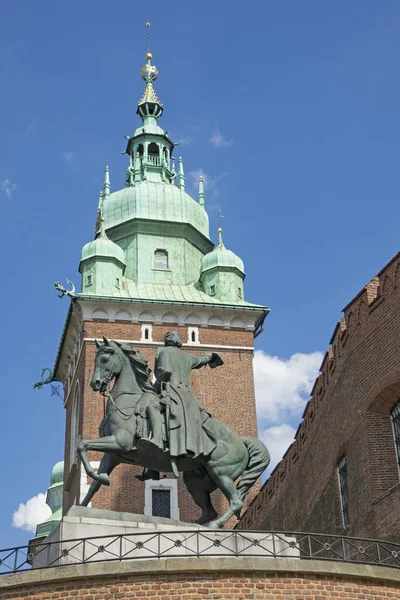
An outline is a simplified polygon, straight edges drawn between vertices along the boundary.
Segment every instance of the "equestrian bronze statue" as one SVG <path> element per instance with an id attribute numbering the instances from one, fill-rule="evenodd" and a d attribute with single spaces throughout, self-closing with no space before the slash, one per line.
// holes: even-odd
<path id="1" fill-rule="evenodd" d="M 155 364 L 155 383 L 151 381 L 147 360 L 130 344 L 105 340 L 102 344 L 96 341 L 97 348 L 94 373 L 91 385 L 93 390 L 108 394 L 106 412 L 99 429 L 100 439 L 82 440 L 78 445 L 78 452 L 87 474 L 94 479 L 82 504 L 86 507 L 101 485 L 110 485 L 109 475 L 118 464 L 127 463 L 145 467 L 143 478 L 156 478 L 159 472 L 170 472 L 177 476 L 182 472 L 184 482 L 195 503 L 201 508 L 202 514 L 196 522 L 215 529 L 221 528 L 235 514 L 239 519 L 244 499 L 252 486 L 270 463 L 269 454 L 264 444 L 256 438 L 239 436 L 225 424 L 214 419 L 204 408 L 191 389 L 190 371 L 208 365 L 213 368 L 224 365 L 221 357 L 216 353 L 194 356 L 182 350 L 182 343 L 177 333 L 167 332 L 164 347 L 159 349 Z M 228 510 L 219 518 L 211 502 L 210 493 L 219 488 L 229 502 Z M 90 450 L 104 452 L 97 474 L 93 470 L 86 454 Z"/>

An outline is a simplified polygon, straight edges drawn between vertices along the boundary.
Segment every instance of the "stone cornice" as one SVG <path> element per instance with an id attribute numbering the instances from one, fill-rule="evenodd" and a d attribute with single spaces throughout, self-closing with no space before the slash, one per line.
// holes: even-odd
<path id="1" fill-rule="evenodd" d="M 372 582 L 376 584 L 400 584 L 400 570 L 389 567 L 330 561 L 283 558 L 231 557 L 181 557 L 175 558 L 151 560 L 119 561 L 114 562 L 108 561 L 42 569 L 34 569 L 29 571 L 0 576 L 0 590 L 4 590 L 26 586 L 33 590 L 35 585 L 52 584 L 58 585 L 63 582 L 70 582 L 76 580 L 95 581 L 99 579 L 116 578 L 120 581 L 123 576 L 127 577 L 149 575 L 148 576 L 174 574 L 181 577 L 191 573 L 224 573 L 229 574 L 240 573 L 240 577 L 247 572 L 249 576 L 263 573 L 264 578 L 269 575 L 296 576 L 304 575 L 332 577 L 341 577 L 352 580 Z"/>

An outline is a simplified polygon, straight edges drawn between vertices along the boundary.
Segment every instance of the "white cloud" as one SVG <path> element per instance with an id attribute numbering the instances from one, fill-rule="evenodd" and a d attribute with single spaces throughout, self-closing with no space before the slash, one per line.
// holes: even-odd
<path id="1" fill-rule="evenodd" d="M 76 153 L 68 151 L 70 152 L 64 152 L 63 156 L 64 160 L 68 162 L 72 160 L 74 156 L 74 154 Z"/>
<path id="2" fill-rule="evenodd" d="M 296 430 L 290 425 L 285 423 L 281 425 L 269 427 L 260 432 L 260 438 L 267 447 L 270 454 L 271 460 L 267 473 L 272 471 L 281 459 L 287 449 L 293 441 Z"/>
<path id="3" fill-rule="evenodd" d="M 292 418 L 300 417 L 309 396 L 310 392 L 320 367 L 324 355 L 318 351 L 309 354 L 297 353 L 286 359 L 268 355 L 259 349 L 255 353 L 254 364 L 254 370 L 257 412 L 260 421 L 266 420 L 275 424 L 281 424 Z"/>
<path id="4" fill-rule="evenodd" d="M 13 194 L 17 189 L 16 183 L 12 183 L 9 179 L 5 179 L 0 182 L 0 187 L 1 191 L 3 191 L 9 199 L 11 199 Z"/>
<path id="5" fill-rule="evenodd" d="M 36 532 L 36 526 L 47 519 L 51 513 L 51 508 L 45 503 L 46 495 L 40 492 L 38 495 L 33 497 L 26 502 L 26 504 L 22 503 L 19 506 L 18 510 L 13 513 L 12 522 L 13 527 L 27 530 L 32 532 Z"/>
<path id="6" fill-rule="evenodd" d="M 271 462 L 267 471 L 267 475 L 272 471 L 292 442 L 304 408 L 309 398 L 312 387 L 317 376 L 324 355 L 318 351 L 309 354 L 299 353 L 294 354 L 288 359 L 268 355 L 259 349 L 255 353 L 254 362 L 254 371 L 259 437 L 266 444 L 271 456 Z"/>
<path id="7" fill-rule="evenodd" d="M 229 146 L 233 144 L 233 139 L 227 139 L 219 130 L 215 130 L 209 140 L 214 146 L 218 148 L 225 147 Z"/>
<path id="8" fill-rule="evenodd" d="M 199 177 L 203 175 L 203 181 L 205 194 L 206 198 L 205 199 L 207 204 L 207 198 L 212 199 L 218 196 L 218 185 L 221 179 L 225 177 L 227 173 L 223 173 L 218 176 L 212 176 L 205 172 L 200 168 L 189 171 L 186 176 L 188 184 L 193 196 L 196 197 L 198 190 L 198 185 Z"/>

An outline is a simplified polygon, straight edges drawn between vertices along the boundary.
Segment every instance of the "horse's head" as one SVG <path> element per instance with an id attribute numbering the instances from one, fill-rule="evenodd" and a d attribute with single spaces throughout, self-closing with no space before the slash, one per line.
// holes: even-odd
<path id="1" fill-rule="evenodd" d="M 103 338 L 103 344 L 101 344 L 96 340 L 97 349 L 95 359 L 95 365 L 93 377 L 90 385 L 93 390 L 102 392 L 105 391 L 115 376 L 118 376 L 122 370 L 124 359 L 123 355 L 119 347 L 116 343 Z"/>

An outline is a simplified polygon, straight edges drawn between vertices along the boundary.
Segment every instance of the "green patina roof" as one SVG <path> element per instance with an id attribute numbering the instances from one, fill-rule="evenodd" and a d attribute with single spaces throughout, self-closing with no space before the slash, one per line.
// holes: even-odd
<path id="1" fill-rule="evenodd" d="M 205 293 L 197 282 L 189 285 L 185 285 L 148 283 L 139 283 L 123 277 L 124 286 L 123 284 L 119 290 L 116 287 L 112 298 L 127 301 L 132 300 L 142 302 L 159 302 L 184 304 L 212 305 L 222 307 L 227 307 L 229 303 L 224 302 L 216 298 Z M 250 303 L 243 301 L 230 305 L 236 308 L 257 308 L 263 310 L 269 310 L 264 306 Z M 86 293 L 75 295 L 79 299 L 90 299 L 98 296 Z"/>
<path id="2" fill-rule="evenodd" d="M 204 209 L 188 194 L 174 185 L 153 181 L 142 181 L 135 185 L 112 193 L 103 204 L 104 217 L 108 229 L 132 219 L 146 219 L 186 223 L 191 225 L 205 236 L 209 237 L 209 225 L 208 216 Z"/>
<path id="3" fill-rule="evenodd" d="M 88 243 L 83 247 L 81 257 L 81 262 L 96 257 L 103 257 L 116 259 L 124 265 L 125 265 L 125 258 L 123 249 L 114 242 L 109 239 L 105 233 L 103 218 L 101 221 L 101 227 L 99 235 L 96 239 Z"/>
<path id="4" fill-rule="evenodd" d="M 51 476 L 50 485 L 51 486 L 52 486 L 63 482 L 64 470 L 64 461 L 59 461 L 53 468 Z"/>
<path id="5" fill-rule="evenodd" d="M 203 257 L 200 272 L 203 273 L 211 269 L 221 267 L 226 267 L 235 268 L 244 274 L 244 263 L 235 253 L 225 247 L 222 241 L 222 233 L 220 229 L 218 230 L 219 236 L 219 242 L 215 249 Z"/>

